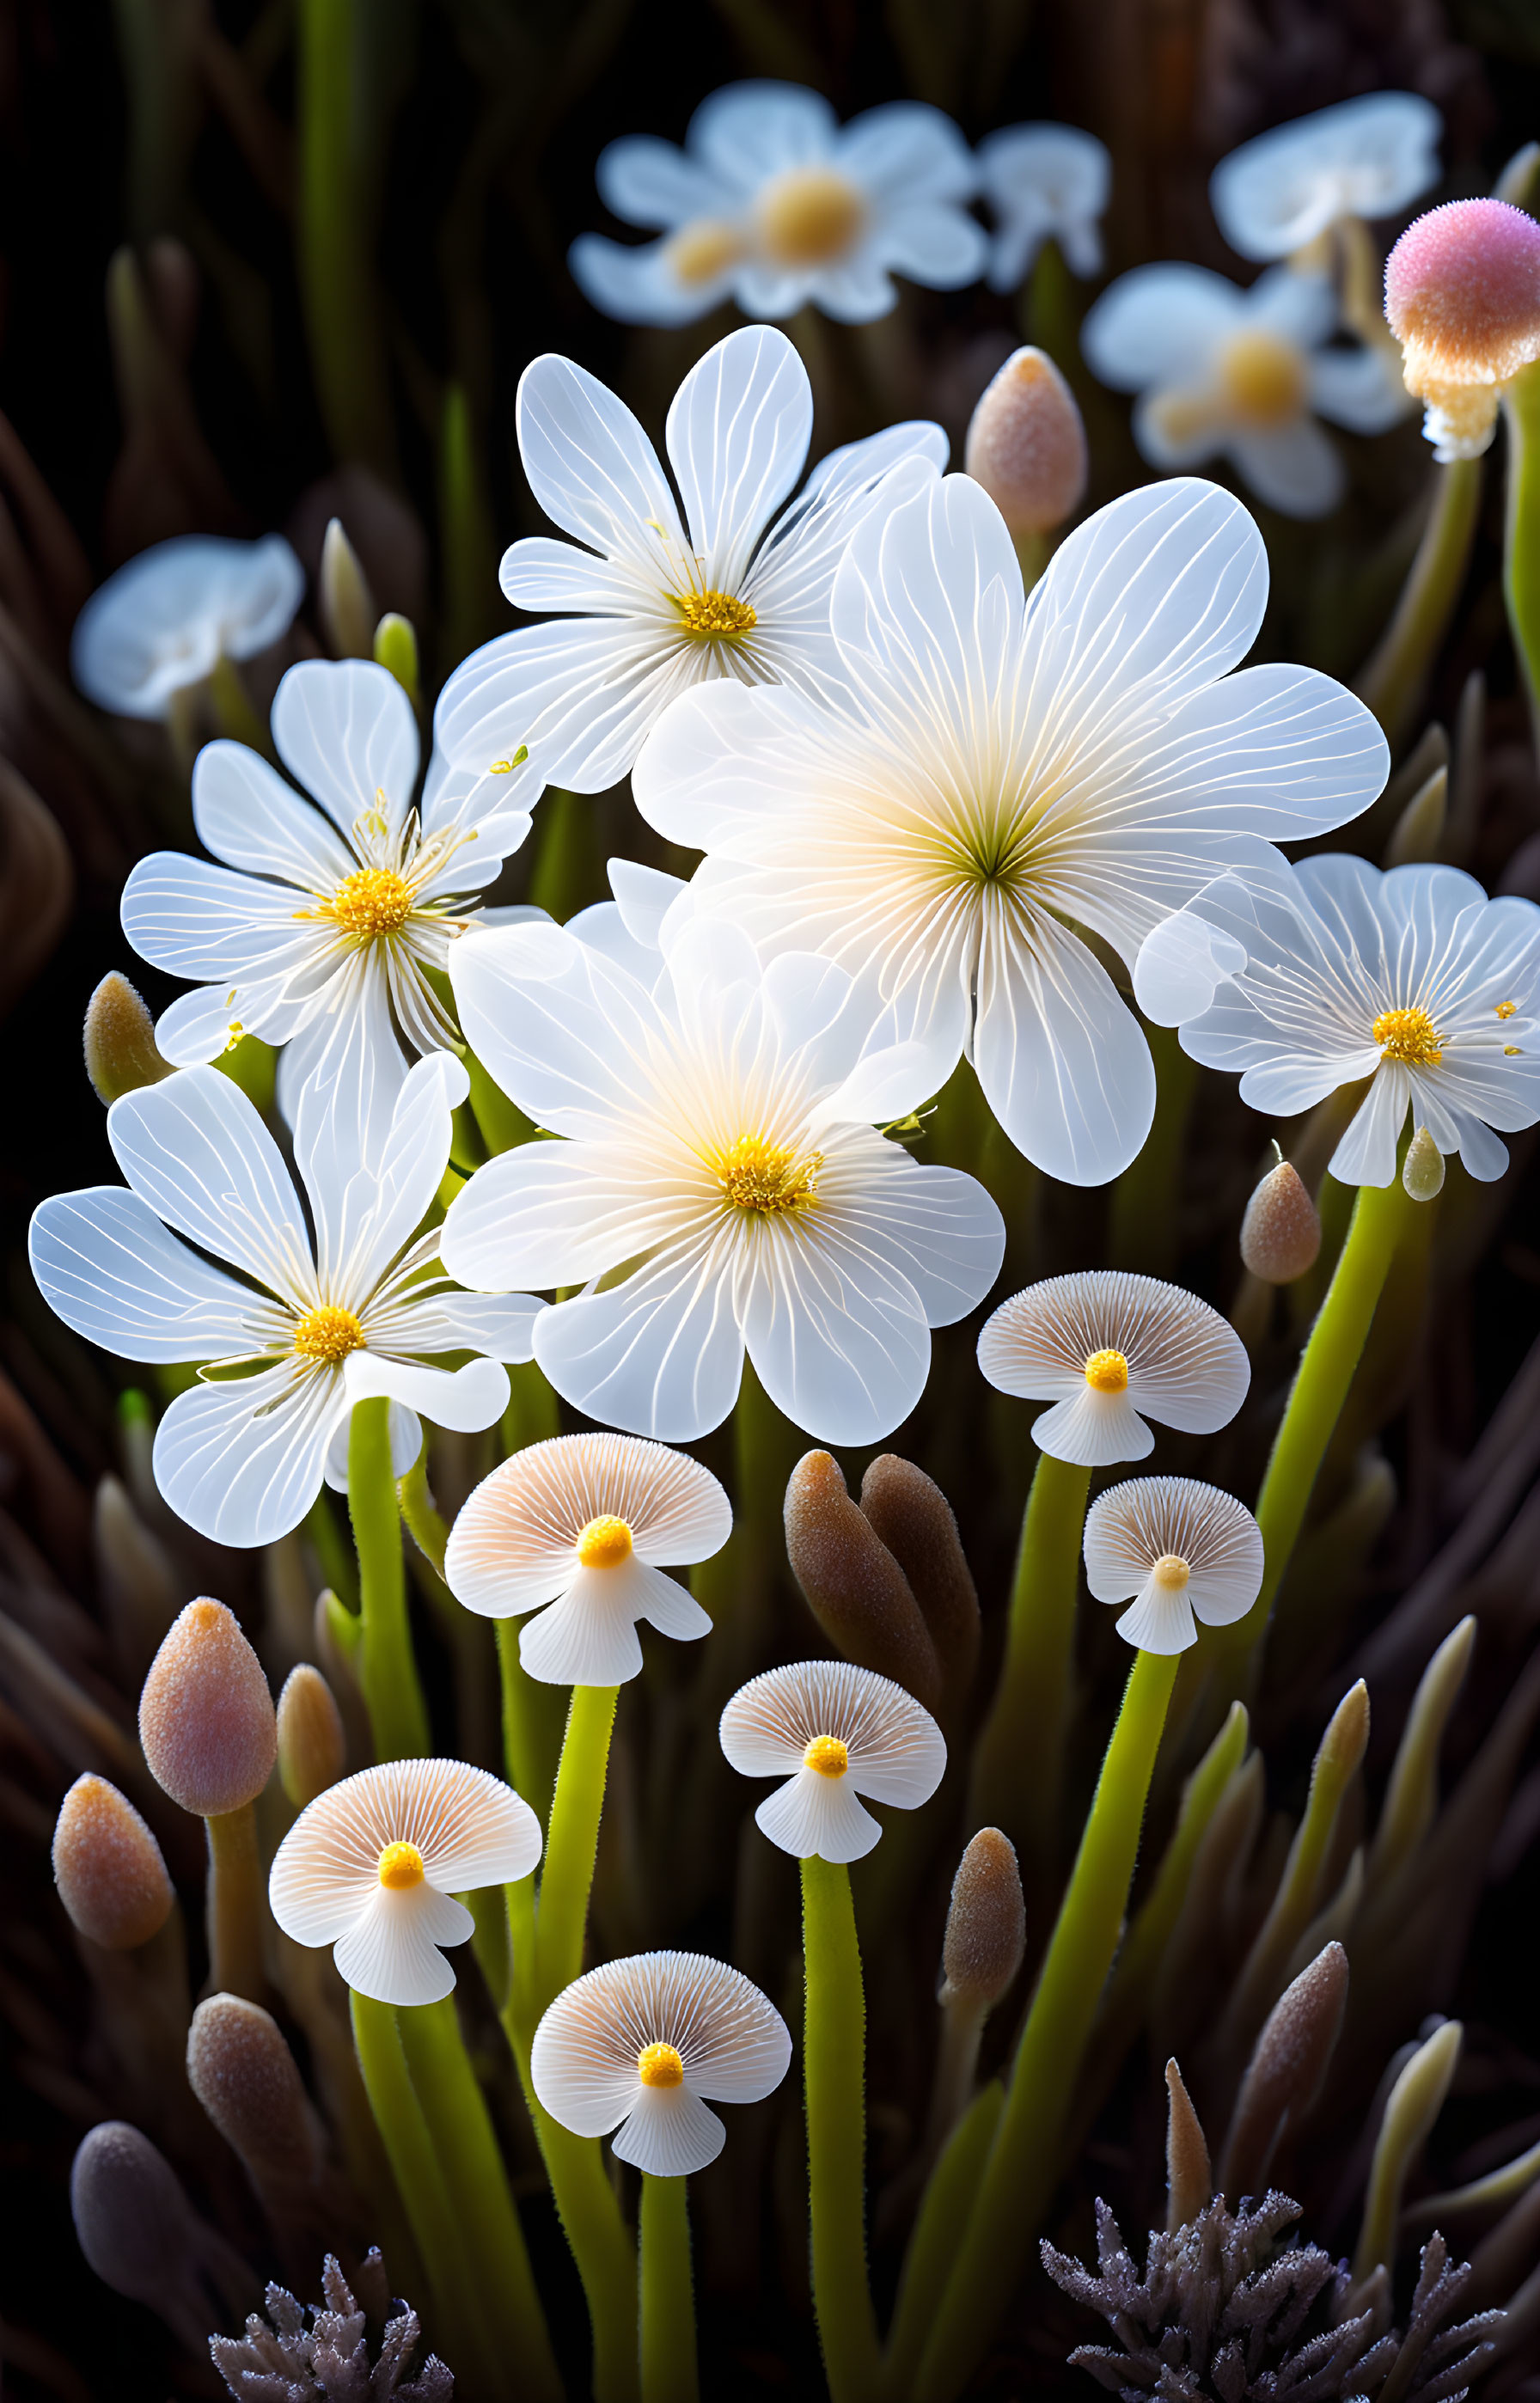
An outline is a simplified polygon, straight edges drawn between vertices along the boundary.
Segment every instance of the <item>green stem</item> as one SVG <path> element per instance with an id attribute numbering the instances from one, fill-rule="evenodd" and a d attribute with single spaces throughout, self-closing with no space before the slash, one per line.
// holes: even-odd
<path id="1" fill-rule="evenodd" d="M 494 1622 L 501 1680 L 503 1738 L 506 1777 L 537 1815 L 543 1830 L 549 1821 L 555 1776 L 562 1742 L 560 1721 L 552 1706 L 560 1702 L 560 1689 L 530 1677 L 522 1666 L 520 1652 L 521 1620 L 508 1618 Z"/>
<path id="2" fill-rule="evenodd" d="M 1075 1607 L 1081 1543 L 1091 1470 L 1040 1452 L 1024 1512 L 1011 1597 L 1005 1656 L 992 1709 L 976 1749 L 970 1804 L 971 1824 L 998 1826 L 1016 1844 L 1040 1890 L 1047 1882 L 1053 1859 L 1070 1704 Z"/>
<path id="3" fill-rule="evenodd" d="M 263 1961 L 263 1929 L 267 1920 L 266 1887 L 257 1843 L 254 1805 L 249 1803 L 229 1813 L 209 1817 L 205 1822 L 208 1841 L 207 1928 L 210 1956 L 210 1991 L 231 1993 L 257 2002 L 267 2001 L 268 1982 Z"/>
<path id="4" fill-rule="evenodd" d="M 809 2160 L 813 2302 L 831 2403 L 873 2403 L 881 2389 L 881 2361 L 867 2265 L 865 2170 L 865 2004 L 861 1965 L 848 1869 L 814 1856 L 801 1862 L 806 2000 L 804 2068 Z"/>
<path id="5" fill-rule="evenodd" d="M 487 2106 L 465 2048 L 452 1995 L 433 2004 L 400 2010 L 398 2023 L 404 2054 L 459 2224 L 461 2247 L 491 2327 L 493 2356 L 501 2368 L 500 2391 L 534 2403 L 559 2403 L 561 2383 L 517 2215 Z"/>
<path id="6" fill-rule="evenodd" d="M 1540 740 L 1540 363 L 1521 369 L 1505 387 L 1505 403 L 1507 437 L 1507 497 L 1503 586 L 1509 622 L 1531 706 L 1532 725 Z"/>
<path id="7" fill-rule="evenodd" d="M 1356 689 L 1394 744 L 1404 732 L 1463 590 L 1478 514 L 1481 487 L 1481 461 L 1461 460 L 1436 468 L 1431 507 L 1408 578 L 1388 628 L 1356 682 Z"/>
<path id="8" fill-rule="evenodd" d="M 1398 1172 L 1388 1187 L 1361 1186 L 1331 1282 L 1302 1354 L 1264 1477 L 1256 1514 L 1264 1540 L 1265 1566 L 1257 1600 L 1245 1617 L 1217 1638 L 1216 1648 L 1253 1646 L 1264 1633 L 1275 1594 L 1299 1535 L 1321 1463 L 1347 1397 L 1399 1239 L 1416 1205 L 1406 1193 Z"/>
<path id="9" fill-rule="evenodd" d="M 395 473 L 395 446 L 388 402 L 389 384 L 378 318 L 372 253 L 375 180 L 369 152 L 379 130 L 366 120 L 378 78 L 365 67 L 365 46 L 378 37 L 358 0 L 299 0 L 297 46 L 298 143 L 298 269 L 317 397 L 330 444 L 339 459 L 359 459 L 388 478 Z"/>
<path id="10" fill-rule="evenodd" d="M 342 1537 L 328 1491 L 324 1487 L 302 1523 L 302 1533 L 314 1549 L 323 1581 L 353 1615 L 356 1613 L 359 1602 L 356 1565 Z"/>
<path id="11" fill-rule="evenodd" d="M 579 1975 L 618 1688 L 575 1687 L 555 1784 L 536 1921 L 536 1985 L 542 2008 Z"/>
<path id="12" fill-rule="evenodd" d="M 691 2265 L 687 2178 L 642 2174 L 639 2235 L 640 2263 L 639 2345 L 642 2403 L 698 2403 L 700 2390 Z"/>
<path id="13" fill-rule="evenodd" d="M 545 793 L 535 823 L 537 844 L 530 888 L 530 900 L 562 924 L 590 897 L 594 882 L 593 804 L 591 797 L 551 786 Z"/>
<path id="14" fill-rule="evenodd" d="M 966 2221 L 969 2205 L 992 2146 L 1004 2102 L 1004 2087 L 995 2078 L 977 2095 L 945 2143 L 923 2195 L 907 2250 L 885 2357 L 886 2384 L 889 2395 L 900 2396 L 936 2312 Z"/>
<path id="15" fill-rule="evenodd" d="M 425 1756 L 430 1750 L 428 1718 L 413 1656 L 407 1611 L 401 1529 L 389 1444 L 389 1400 L 380 1396 L 354 1406 L 349 1445 L 349 1507 L 359 1566 L 362 1627 L 358 1660 L 360 1684 L 369 1715 L 377 1760 Z"/>
<path id="16" fill-rule="evenodd" d="M 958 2245 L 956 2260 L 930 2329 L 914 2384 L 915 2403 L 951 2403 L 982 2356 L 1022 2269 L 1060 2176 L 1061 2138 L 1097 2008 L 1121 1935 L 1145 1803 L 1180 1656 L 1136 1653 L 1070 1879 L 1019 2043 L 998 2132 Z"/>
<path id="17" fill-rule="evenodd" d="M 445 1556 L 450 1529 L 431 1499 L 426 1474 L 426 1441 L 411 1469 L 396 1482 L 399 1511 L 410 1535 L 438 1578 L 443 1579 Z"/>

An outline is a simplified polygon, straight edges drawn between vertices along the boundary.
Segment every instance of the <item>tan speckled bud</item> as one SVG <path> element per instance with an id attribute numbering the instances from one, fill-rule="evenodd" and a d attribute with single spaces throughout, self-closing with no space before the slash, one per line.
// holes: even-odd
<path id="1" fill-rule="evenodd" d="M 961 1696 L 972 1679 L 979 1643 L 979 1607 L 974 1580 L 962 1547 L 952 1508 L 941 1490 L 919 1466 L 898 1455 L 884 1452 L 871 1462 L 864 1474 L 860 1494 L 860 1510 L 904 1573 L 934 1642 L 949 1695 Z"/>
<path id="2" fill-rule="evenodd" d="M 1290 1283 L 1307 1271 L 1319 1255 L 1322 1233 L 1320 1215 L 1307 1188 L 1291 1163 L 1283 1160 L 1259 1182 L 1249 1201 L 1241 1229 L 1240 1247 L 1244 1265 L 1256 1277 L 1273 1285 Z"/>
<path id="3" fill-rule="evenodd" d="M 999 1829 L 987 1827 L 974 1835 L 964 1851 L 953 1882 L 943 1948 L 944 1993 L 986 2008 L 992 2007 L 1006 1992 L 1020 1968 L 1026 1944 L 1023 1893 L 1015 1848 Z"/>
<path id="4" fill-rule="evenodd" d="M 285 2039 L 271 2015 L 258 2005 L 231 1993 L 219 1993 L 201 2001 L 193 2016 L 187 2038 L 187 2065 L 188 2083 L 216 2129 L 241 2159 L 260 2191 L 276 2187 L 301 2188 L 317 2174 L 315 2128 L 297 2065 Z"/>
<path id="5" fill-rule="evenodd" d="M 52 1842 L 52 1869 L 62 1900 L 76 1928 L 91 1941 L 111 1951 L 125 1951 L 148 1943 L 166 1923 L 175 1897 L 157 1839 L 133 1805 L 106 1780 L 87 1772 L 76 1779 L 62 1802 Z"/>
<path id="6" fill-rule="evenodd" d="M 83 1036 L 86 1071 L 100 1099 L 108 1104 L 126 1093 L 160 1080 L 173 1073 L 173 1066 L 157 1049 L 152 1015 L 137 991 L 125 977 L 114 970 L 101 980 L 88 1004 Z"/>
<path id="7" fill-rule="evenodd" d="M 928 1709 L 935 1709 L 942 1683 L 936 1649 L 905 1574 L 849 1494 L 839 1466 L 826 1452 L 813 1451 L 802 1457 L 788 1481 L 784 1510 L 789 1563 L 812 1613 L 831 1643 L 849 1660 L 895 1681 Z"/>
<path id="8" fill-rule="evenodd" d="M 152 1661 L 140 1700 L 139 1729 L 146 1759 L 158 1783 L 184 1809 L 208 1819 L 228 1814 L 253 1801 L 265 1786 L 277 1757 L 276 1717 L 265 1674 L 231 1611 L 217 1601 L 202 1597 L 185 1605 Z"/>
<path id="9" fill-rule="evenodd" d="M 1046 533 L 1061 524 L 1078 506 L 1088 482 L 1088 451 L 1083 424 L 1071 389 L 1052 361 L 1037 348 L 1022 347 L 1005 362 L 977 403 L 965 439 L 965 471 L 990 493 L 1013 534 Z"/>
<path id="10" fill-rule="evenodd" d="M 330 1686 L 318 1669 L 303 1661 L 291 1671 L 281 1692 L 277 1708 L 278 1765 L 284 1793 L 301 1810 L 342 1775 L 346 1757 L 346 1742 L 341 1715 Z"/>

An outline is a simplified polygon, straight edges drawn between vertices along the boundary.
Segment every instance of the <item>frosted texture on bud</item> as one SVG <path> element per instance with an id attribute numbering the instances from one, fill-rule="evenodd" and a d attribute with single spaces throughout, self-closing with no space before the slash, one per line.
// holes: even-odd
<path id="1" fill-rule="evenodd" d="M 291 2051 L 276 2022 L 262 2007 L 231 1993 L 218 1993 L 199 2004 L 188 2033 L 187 2062 L 188 2083 L 216 2129 L 237 2153 L 258 2186 L 276 2184 L 301 2186 L 314 2176 L 317 2164 L 313 2127 L 305 2092 Z"/>
<path id="2" fill-rule="evenodd" d="M 60 1896 L 74 1924 L 89 1939 L 109 1950 L 129 1950 L 148 1942 L 164 1924 L 174 1904 L 173 1891 L 157 1839 L 134 1806 L 104 1778 L 90 1773 L 79 1776 L 62 1799 L 53 1837 L 52 1866 Z"/>
<path id="3" fill-rule="evenodd" d="M 1019 1972 L 1025 1952 L 1024 1900 L 1016 1851 L 999 1828 L 987 1827 L 975 1834 L 965 1849 L 953 1882 L 943 1948 L 943 1965 L 947 1989 L 959 1999 L 990 2008 L 1000 2000 Z"/>
<path id="4" fill-rule="evenodd" d="M 104 978 L 92 993 L 86 1012 L 83 1039 L 86 1071 L 101 1101 L 109 1104 L 128 1092 L 160 1080 L 173 1073 L 173 1066 L 157 1050 L 152 1015 L 132 983 L 116 970 Z"/>
<path id="5" fill-rule="evenodd" d="M 287 1799 L 301 1809 L 341 1777 L 345 1766 L 346 1742 L 340 1712 L 326 1678 L 310 1663 L 299 1663 L 290 1673 L 281 1692 L 277 1708 L 278 1767 Z"/>
<path id="6" fill-rule="evenodd" d="M 966 436 L 964 469 L 994 500 L 1012 533 L 1045 533 L 1061 524 L 1076 508 L 1085 493 L 1089 455 L 1081 416 L 1070 387 L 1053 362 L 1039 349 L 1024 347 L 1016 351 L 998 371 L 978 402 Z"/>
<path id="7" fill-rule="evenodd" d="M 810 1606 L 830 1642 L 852 1662 L 893 1680 L 930 1710 L 938 1699 L 941 1680 L 936 1649 L 905 1574 L 849 1494 L 839 1467 L 827 1452 L 812 1451 L 798 1463 L 788 1482 L 784 1511 L 789 1563 Z"/>
<path id="8" fill-rule="evenodd" d="M 873 1459 L 863 1476 L 859 1509 L 905 1575 L 935 1646 L 945 1683 L 955 1693 L 965 1689 L 976 1665 L 979 1638 L 979 1607 L 974 1580 L 962 1546 L 953 1511 L 941 1489 L 917 1465 L 889 1452 Z"/>
<path id="9" fill-rule="evenodd" d="M 219 1602 L 202 1597 L 187 1604 L 170 1629 L 153 1661 L 140 1699 L 139 1729 L 146 1762 L 160 1786 L 184 1809 L 206 1818 L 241 1809 L 263 1790 L 276 1759 L 277 1733 L 274 1708 L 261 1665 L 231 1612 Z"/>
<path id="10" fill-rule="evenodd" d="M 1292 1164 L 1283 1161 L 1267 1174 L 1254 1190 L 1242 1220 L 1239 1245 L 1245 1267 L 1258 1278 L 1271 1285 L 1288 1284 L 1310 1270 L 1319 1254 L 1322 1236 L 1321 1219 L 1312 1199 Z"/>

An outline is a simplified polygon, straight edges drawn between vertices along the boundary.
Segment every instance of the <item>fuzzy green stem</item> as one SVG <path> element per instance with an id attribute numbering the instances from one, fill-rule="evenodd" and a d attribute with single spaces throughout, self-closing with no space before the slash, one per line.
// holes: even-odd
<path id="1" fill-rule="evenodd" d="M 328 1491 L 324 1487 L 301 1525 L 302 1534 L 314 1549 L 324 1585 L 331 1590 L 351 1614 L 356 1615 L 359 1602 L 356 1565 L 340 1533 Z"/>
<path id="2" fill-rule="evenodd" d="M 1540 741 L 1540 362 L 1521 369 L 1508 383 L 1504 396 L 1507 437 L 1507 499 L 1504 566 L 1504 589 L 1509 622 L 1530 702 L 1532 726 Z"/>
<path id="3" fill-rule="evenodd" d="M 1356 681 L 1356 689 L 1394 744 L 1405 731 L 1464 587 L 1479 509 L 1482 472 L 1480 460 L 1461 460 L 1435 468 L 1436 481 L 1430 509 L 1408 578 L 1387 631 Z"/>
<path id="4" fill-rule="evenodd" d="M 406 2060 L 460 2226 L 460 2243 L 491 2326 L 493 2355 L 500 2367 L 500 2391 L 528 2403 L 560 2403 L 561 2384 L 517 2214 L 488 2109 L 464 2045 L 452 1995 L 433 2004 L 400 2010 L 397 2021 Z"/>
<path id="5" fill-rule="evenodd" d="M 865 2172 L 865 2007 L 862 1973 L 848 1868 L 812 1857 L 801 1862 L 806 2000 L 804 2065 L 809 2161 L 813 2302 L 831 2403 L 872 2403 L 881 2388 L 880 2354 L 867 2265 Z"/>
<path id="6" fill-rule="evenodd" d="M 265 1882 L 257 1843 L 254 1805 L 249 1803 L 232 1812 L 209 1817 L 205 1822 L 208 1841 L 207 1928 L 210 1957 L 210 1991 L 231 1993 L 259 2003 L 267 2000 L 268 1981 L 263 1962 L 263 1929 L 267 1917 Z"/>
<path id="7" fill-rule="evenodd" d="M 555 1784 L 536 1921 L 536 1985 L 543 2007 L 581 1973 L 584 1940 L 618 1688 L 575 1687 Z"/>
<path id="8" fill-rule="evenodd" d="M 700 2389 L 688 2223 L 687 2181 L 685 2176 L 662 2176 L 643 2173 L 639 2221 L 640 2293 L 639 2342 L 642 2403 L 698 2403 Z"/>
<path id="9" fill-rule="evenodd" d="M 437 1577 L 442 1580 L 450 1529 L 432 1501 L 426 1479 L 426 1447 L 425 1443 L 411 1469 L 396 1482 L 399 1511 L 409 1534 Z"/>
<path id="10" fill-rule="evenodd" d="M 552 1706 L 560 1702 L 560 1690 L 531 1677 L 522 1666 L 520 1651 L 522 1620 L 504 1619 L 495 1622 L 501 1684 L 503 1741 L 506 1778 L 535 1813 L 544 1830 L 549 1821 L 555 1776 L 562 1741 L 560 1719 Z"/>
<path id="11" fill-rule="evenodd" d="M 977 1747 L 970 1803 L 971 1824 L 997 1826 L 1016 1843 L 1039 1888 L 1045 1883 L 1053 1855 L 1068 1719 L 1080 1549 L 1090 1476 L 1089 1469 L 1040 1452 L 1024 1512 L 1013 1585 L 1004 1660 L 992 1706 Z"/>
<path id="12" fill-rule="evenodd" d="M 954 2267 L 933 2321 L 914 2384 L 915 2403 L 951 2403 L 982 2356 L 1026 2260 L 1060 2174 L 1061 2138 L 1095 2014 L 1122 1931 L 1145 1803 L 1180 1656 L 1136 1653 L 1070 1879 L 1019 2043 L 997 2136 L 960 2239 Z"/>
<path id="13" fill-rule="evenodd" d="M 349 1507 L 358 1561 L 362 1623 L 358 1665 L 360 1684 L 368 1713 L 378 1761 L 425 1756 L 430 1748 L 427 1715 L 411 1646 L 395 1481 L 390 1455 L 388 1399 L 380 1396 L 354 1406 L 349 1439 Z"/>
<path id="14" fill-rule="evenodd" d="M 378 130 L 366 121 L 376 78 L 361 70 L 363 48 L 375 35 L 357 0 L 300 0 L 298 15 L 298 267 L 316 392 L 329 440 L 338 458 L 361 460 L 387 477 L 394 473 L 395 446 L 388 404 L 389 383 L 378 317 L 372 255 L 374 177 L 368 150 Z"/>
<path id="15" fill-rule="evenodd" d="M 1004 2102 L 1004 2088 L 995 2078 L 977 2095 L 947 2140 L 923 2195 L 906 2254 L 885 2358 L 886 2393 L 900 2396 L 936 2312 L 978 2184 L 993 2143 Z"/>

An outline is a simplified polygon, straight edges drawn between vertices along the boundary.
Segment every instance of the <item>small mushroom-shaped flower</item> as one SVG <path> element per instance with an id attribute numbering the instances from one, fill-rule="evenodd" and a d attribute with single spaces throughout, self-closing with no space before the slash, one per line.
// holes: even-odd
<path id="1" fill-rule="evenodd" d="M 1225 240 L 1242 257 L 1260 261 L 1279 260 L 1306 247 L 1344 216 L 1372 219 L 1395 215 L 1437 180 L 1440 115 L 1429 101 L 1410 92 L 1384 91 L 1356 97 L 1277 127 L 1242 145 L 1220 162 L 1212 178 L 1209 198 Z"/>
<path id="2" fill-rule="evenodd" d="M 1088 1514 L 1083 1540 L 1088 1587 L 1097 1601 L 1131 1604 L 1117 1621 L 1117 1632 L 1135 1648 L 1165 1655 L 1182 1652 L 1197 1641 L 1198 1626 L 1226 1627 L 1245 1616 L 1260 1590 L 1264 1563 L 1262 1535 L 1250 1511 L 1232 1496 L 1206 1483 L 1183 1479 L 1153 1478 L 1123 1481 L 1099 1496 Z"/>
<path id="3" fill-rule="evenodd" d="M 1424 433 L 1441 462 L 1478 456 L 1489 447 L 1495 428 L 1497 401 L 1502 386 L 1540 354 L 1540 225 L 1526 211 L 1501 200 L 1484 198 L 1447 203 L 1418 217 L 1397 241 L 1385 266 L 1385 310 L 1391 330 L 1402 344 L 1404 383 L 1424 405 Z"/>
<path id="4" fill-rule="evenodd" d="M 722 1549 L 732 1528 L 731 1504 L 716 1477 L 688 1455 L 650 1440 L 608 1432 L 562 1437 L 527 1447 L 504 1463 L 479 1485 L 457 1516 L 446 1554 L 445 1574 L 452 1591 L 468 1609 L 497 1619 L 541 1612 L 520 1633 L 520 1661 L 527 1674 L 546 1683 L 616 1686 L 639 1674 L 644 1661 L 635 1626 L 643 1618 L 664 1634 L 687 1641 L 709 1633 L 712 1620 L 661 1565 L 702 1562 Z"/>
<path id="5" fill-rule="evenodd" d="M 900 1686 L 872 1672 L 843 1661 L 813 1660 L 774 1668 L 749 1681 L 727 1704 L 720 1722 L 720 1743 L 729 1764 L 744 1776 L 783 1776 L 789 1780 L 757 1806 L 755 1816 L 762 1834 L 793 1856 L 846 1864 L 872 1851 L 883 1830 L 857 1797 L 912 1810 L 927 1800 L 940 1782 L 947 1759 L 945 1739 L 931 1715 Z"/>
<path id="6" fill-rule="evenodd" d="M 1056 240 L 1072 272 L 1085 279 L 1099 274 L 1103 257 L 1099 225 L 1110 193 L 1111 161 L 1107 150 L 1095 136 L 1071 126 L 1037 121 L 1002 129 L 986 137 L 977 154 L 983 194 L 997 220 L 987 279 L 992 290 L 1013 291 L 1027 274 L 1045 241 Z"/>
<path id="7" fill-rule="evenodd" d="M 1032 1435 L 1040 1452 L 1092 1468 L 1147 1456 L 1155 1441 L 1142 1413 L 1186 1433 L 1214 1433 L 1231 1420 L 1248 1390 L 1250 1368 L 1245 1348 L 1227 1321 L 1196 1296 L 1165 1282 L 1119 1271 L 1093 1271 L 1064 1275 L 1033 1284 L 994 1311 L 978 1343 L 979 1368 L 989 1382 L 1004 1392 L 1056 1405 L 1034 1423 Z"/>
<path id="8" fill-rule="evenodd" d="M 211 675 L 221 656 L 239 660 L 255 657 L 277 641 L 290 626 L 304 590 L 304 572 L 289 543 L 275 534 L 255 542 L 202 535 L 179 536 L 155 545 L 132 559 L 92 594 L 76 618 L 71 647 L 72 674 L 80 690 L 105 711 L 145 720 L 164 719 L 176 694 Z"/>
<path id="9" fill-rule="evenodd" d="M 396 2007 L 436 2002 L 451 1992 L 457 1979 L 438 1948 L 461 1943 L 474 1932 L 471 1912 L 453 1896 L 459 1892 L 521 1880 L 534 1868 L 543 1847 L 539 1825 L 529 1806 L 503 1781 L 458 1759 L 400 1759 L 367 1769 L 327 1788 L 303 1812 L 277 1851 L 270 1877 L 270 1904 L 281 1930 L 302 1946 L 332 1945 L 338 1973 L 359 1993 Z"/>
<path id="10" fill-rule="evenodd" d="M 706 1955 L 663 1951 L 608 1962 L 575 1980 L 548 2007 L 535 2033 L 531 2052 L 531 2077 L 541 2104 L 559 2124 L 584 2137 L 614 2133 L 614 2154 L 653 2176 L 682 2176 L 707 2166 L 723 2149 L 727 2131 L 706 2102 L 754 2103 L 779 2087 L 789 2064 L 792 2042 L 784 2021 L 759 1989 L 740 1972 Z"/>

